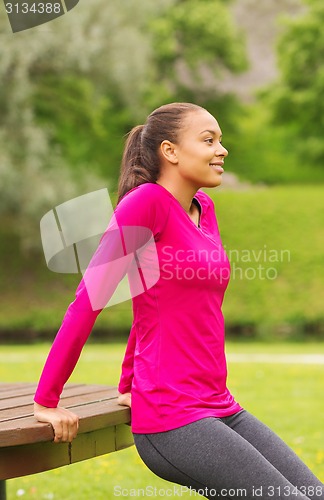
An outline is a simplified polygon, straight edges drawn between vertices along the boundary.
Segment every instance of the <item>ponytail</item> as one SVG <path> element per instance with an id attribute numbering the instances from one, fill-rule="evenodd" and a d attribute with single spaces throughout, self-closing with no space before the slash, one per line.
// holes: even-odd
<path id="1" fill-rule="evenodd" d="M 122 159 L 120 175 L 118 185 L 118 196 L 117 205 L 122 197 L 132 188 L 148 182 L 156 182 L 159 172 L 158 165 L 150 165 L 144 166 L 145 154 L 143 154 L 142 141 L 142 136 L 145 125 L 138 125 L 131 130 L 127 138 Z"/>
<path id="2" fill-rule="evenodd" d="M 148 182 L 155 183 L 159 177 L 160 173 L 160 160 L 158 152 L 161 143 L 166 139 L 176 144 L 179 138 L 179 132 L 182 128 L 185 115 L 191 112 L 201 110 L 201 107 L 190 103 L 172 103 L 160 107 L 153 111 L 148 117 L 145 125 L 139 125 L 133 128 L 128 135 L 126 142 L 122 159 L 120 174 L 118 182 L 118 194 L 117 205 L 125 194 L 133 188 Z"/>

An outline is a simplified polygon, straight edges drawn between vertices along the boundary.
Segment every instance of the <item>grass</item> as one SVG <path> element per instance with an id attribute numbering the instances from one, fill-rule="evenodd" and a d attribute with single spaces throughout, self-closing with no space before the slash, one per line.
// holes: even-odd
<path id="1" fill-rule="evenodd" d="M 274 344 L 268 345 L 227 342 L 227 352 L 230 359 L 230 353 L 267 353 L 273 355 L 273 363 L 241 363 L 229 361 L 229 387 L 241 405 L 267 424 L 285 440 L 320 479 L 324 482 L 324 431 L 320 418 L 324 413 L 323 386 L 324 365 L 279 364 L 276 360 L 276 354 L 303 354 L 307 353 L 324 354 L 324 344 Z M 8 499 L 16 498 L 20 494 L 24 500 L 40 500 L 44 499 L 63 500 L 104 500 L 115 498 L 114 488 L 126 488 L 130 497 L 130 489 L 144 489 L 148 487 L 162 489 L 173 488 L 173 484 L 158 478 L 144 465 L 134 447 L 115 453 L 51 471 L 8 481 Z M 119 379 L 120 365 L 126 344 L 109 344 L 101 345 L 88 343 L 85 347 L 80 360 L 70 380 L 72 382 L 112 384 L 116 385 Z M 0 378 L 3 382 L 26 381 L 37 381 L 49 348 L 49 343 L 24 346 L 1 346 L 0 361 Z M 182 498 L 192 498 L 188 492 Z M 178 498 L 176 494 L 167 498 Z"/>
<path id="2" fill-rule="evenodd" d="M 292 324 L 296 325 L 308 322 L 323 321 L 323 312 L 322 295 L 323 291 L 322 270 L 322 251 L 324 244 L 324 232 L 323 228 L 324 202 L 322 186 L 291 186 L 236 192 L 209 190 L 213 197 L 223 243 L 230 257 L 232 269 L 232 277 L 224 300 L 224 313 L 228 324 L 249 322 L 259 325 L 260 330 L 268 325 Z"/>
<path id="3" fill-rule="evenodd" d="M 302 186 L 308 182 L 314 185 L 323 184 L 324 180 L 323 164 L 313 159 L 308 155 L 306 161 L 303 154 L 306 146 L 302 144 L 296 133 L 296 124 L 284 125 L 277 122 L 272 122 L 273 107 L 262 100 L 255 104 L 241 107 L 236 116 L 236 132 L 232 132 L 223 130 L 223 141 L 230 153 L 226 165 L 242 179 L 258 183 L 264 183 L 268 185 L 289 185 L 295 183 Z"/>

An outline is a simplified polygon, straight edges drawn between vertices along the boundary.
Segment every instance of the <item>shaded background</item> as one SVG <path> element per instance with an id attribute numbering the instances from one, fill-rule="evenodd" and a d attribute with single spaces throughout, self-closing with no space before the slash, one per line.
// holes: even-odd
<path id="1" fill-rule="evenodd" d="M 28 341 L 54 337 L 81 276 L 56 274 L 47 269 L 41 246 L 39 220 L 49 209 L 76 196 L 107 187 L 115 205 L 119 167 L 125 134 L 157 106 L 174 101 L 191 101 L 206 107 L 218 120 L 223 130 L 224 144 L 230 151 L 221 188 L 205 190 L 213 198 L 224 245 L 232 254 L 231 264 L 242 269 L 242 277 L 233 277 L 226 295 L 224 306 L 228 336 L 252 339 L 324 340 L 323 292 L 324 133 L 324 67 L 322 56 L 324 49 L 324 4 L 319 0 L 232 0 L 150 0 L 114 2 L 91 0 L 91 6 L 83 0 L 68 14 L 41 26 L 13 34 L 3 6 L 0 10 L 0 152 L 1 288 L 0 339 L 6 342 L 18 340 Z M 110 339 L 128 334 L 131 321 L 131 300 L 103 311 L 98 319 L 91 338 Z M 263 278 L 256 271 L 261 264 L 266 271 L 273 267 L 276 271 L 276 279 Z M 270 261 L 271 251 L 279 253 L 288 250 L 291 258 Z M 245 251 L 255 256 L 247 262 L 242 259 Z"/>

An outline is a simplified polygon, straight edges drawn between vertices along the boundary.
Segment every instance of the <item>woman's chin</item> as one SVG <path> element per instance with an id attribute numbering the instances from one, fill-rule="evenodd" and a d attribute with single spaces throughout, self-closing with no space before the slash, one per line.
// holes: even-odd
<path id="1" fill-rule="evenodd" d="M 205 187 L 208 187 L 215 188 L 221 185 L 222 184 L 222 180 L 221 175 L 220 176 L 219 174 L 217 178 L 212 180 L 210 183 L 211 184 Z"/>

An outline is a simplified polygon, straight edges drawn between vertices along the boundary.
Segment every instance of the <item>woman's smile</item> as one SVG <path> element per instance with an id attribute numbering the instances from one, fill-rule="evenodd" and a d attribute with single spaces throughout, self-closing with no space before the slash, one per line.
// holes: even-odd
<path id="1" fill-rule="evenodd" d="M 209 165 L 212 169 L 221 174 L 224 172 L 224 167 L 223 169 L 224 161 L 219 161 L 217 162 L 211 162 Z"/>

